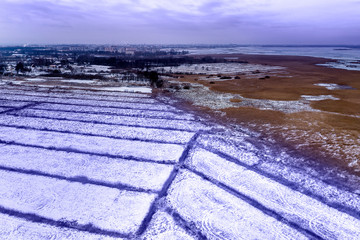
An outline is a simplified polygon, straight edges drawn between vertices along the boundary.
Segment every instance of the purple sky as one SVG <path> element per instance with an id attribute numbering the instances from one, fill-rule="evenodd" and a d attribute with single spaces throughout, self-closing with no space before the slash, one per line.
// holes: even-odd
<path id="1" fill-rule="evenodd" d="M 146 43 L 216 43 L 261 44 L 360 44 L 360 0 L 226 0 L 220 1 L 204 0 L 76 0 L 0 0 L 0 44 L 85 43 L 107 44 Z"/>

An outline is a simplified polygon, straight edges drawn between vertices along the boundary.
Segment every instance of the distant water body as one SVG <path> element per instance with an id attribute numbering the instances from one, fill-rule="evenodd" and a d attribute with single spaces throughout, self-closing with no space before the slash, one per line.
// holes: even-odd
<path id="1" fill-rule="evenodd" d="M 282 55 L 305 56 L 325 58 L 337 60 L 336 62 L 331 62 L 324 64 L 320 64 L 328 67 L 360 71 L 360 46 L 347 46 L 341 45 L 343 46 L 232 46 L 226 47 L 197 47 L 186 49 L 191 54 L 240 54 L 238 53 L 247 54 L 272 55 Z"/>

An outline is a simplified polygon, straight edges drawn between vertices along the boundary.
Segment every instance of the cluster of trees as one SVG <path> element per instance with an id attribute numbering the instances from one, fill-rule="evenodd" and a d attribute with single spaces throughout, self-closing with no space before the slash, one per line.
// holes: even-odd
<path id="1" fill-rule="evenodd" d="M 4 64 L 0 64 L 0 75 L 3 75 L 5 73 L 6 69 L 7 66 Z"/>
<path id="2" fill-rule="evenodd" d="M 186 56 L 178 57 L 167 57 L 145 58 L 133 58 L 111 57 L 103 57 L 86 54 L 85 55 L 81 55 L 75 60 L 79 64 L 85 64 L 85 63 L 97 65 L 104 65 L 111 66 L 119 68 L 142 68 L 142 69 L 150 67 L 178 66 L 182 64 L 189 64 L 210 63 L 215 63 L 223 61 L 223 60 L 216 59 L 208 56 L 201 58 L 195 58 Z"/>
<path id="3" fill-rule="evenodd" d="M 30 68 L 26 67 L 25 66 L 23 62 L 18 62 L 15 68 L 15 69 L 18 75 L 20 71 L 21 72 L 24 73 L 26 72 L 30 72 L 31 70 Z"/>
<path id="4" fill-rule="evenodd" d="M 151 86 L 154 87 L 161 88 L 163 85 L 163 80 L 159 78 L 159 76 L 158 72 L 154 71 L 146 71 L 144 72 L 138 72 L 138 74 L 142 74 L 143 76 L 149 80 Z"/>

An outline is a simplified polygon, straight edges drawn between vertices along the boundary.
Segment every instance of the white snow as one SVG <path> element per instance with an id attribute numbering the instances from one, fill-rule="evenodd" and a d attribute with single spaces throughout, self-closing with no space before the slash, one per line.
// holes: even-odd
<path id="1" fill-rule="evenodd" d="M 142 118 L 131 116 L 117 116 L 113 115 L 84 113 L 69 112 L 53 111 L 49 110 L 27 109 L 16 111 L 16 115 L 34 117 L 40 117 L 62 119 L 78 121 L 90 121 L 99 123 L 125 125 L 141 127 L 168 128 L 183 130 L 195 131 L 200 130 L 207 130 L 211 128 L 203 124 L 204 123 L 186 120 L 166 119 L 162 119 Z"/>
<path id="2" fill-rule="evenodd" d="M 37 171 L 42 172 L 47 174 L 63 176 L 68 178 L 81 177 L 94 181 L 98 181 L 107 184 L 125 184 L 130 186 L 152 190 L 160 191 L 164 182 L 165 182 L 173 168 L 172 166 L 167 165 L 127 160 L 110 158 L 98 156 L 88 156 L 83 154 L 71 153 L 42 149 L 30 148 L 18 146 L 0 146 L 0 165 L 13 168 Z"/>
<path id="3" fill-rule="evenodd" d="M 47 79 L 41 78 L 27 78 L 24 80 L 29 81 L 49 81 Z"/>
<path id="4" fill-rule="evenodd" d="M 41 118 L 36 118 L 28 117 L 26 118 L 14 116 L 0 116 L 0 124 L 13 126 L 16 127 L 28 127 L 33 129 L 46 130 L 51 130 L 64 132 L 64 131 L 73 133 L 98 135 L 106 137 L 114 137 L 128 139 L 150 140 L 184 144 L 190 140 L 194 133 L 174 130 L 165 130 L 161 129 L 136 127 L 126 126 L 116 126 L 116 129 L 113 125 L 101 124 L 85 123 L 76 121 L 64 120 L 57 120 Z"/>
<path id="5" fill-rule="evenodd" d="M 353 89 L 352 87 L 345 85 L 340 85 L 332 83 L 317 83 L 319 84 L 314 84 L 315 86 L 319 86 L 324 87 L 329 90 L 334 90 L 349 89 Z"/>
<path id="6" fill-rule="evenodd" d="M 93 185 L 70 182 L 44 177 L 4 171 L 0 171 L 0 200 L 3 207 L 10 209 L 15 209 L 20 212 L 31 213 L 58 221 L 65 219 L 69 221 L 76 221 L 77 224 L 85 225 L 91 223 L 98 228 L 127 233 L 131 233 L 136 231 L 150 206 L 155 196 L 154 194 L 124 191 L 116 189 Z"/>
<path id="7" fill-rule="evenodd" d="M 310 229 L 320 236 L 326 239 L 349 239 L 353 236 L 360 235 L 360 229 L 353 227 L 360 225 L 360 221 L 354 218 L 340 212 L 312 198 L 291 189 L 277 182 L 245 168 L 228 161 L 214 154 L 199 148 L 192 156 L 189 162 L 196 170 L 202 172 L 211 177 L 241 192 L 250 198 L 255 199 L 266 207 L 280 213 L 288 219 L 295 222 L 299 218 L 303 219 L 300 224 L 305 228 Z"/>
<path id="8" fill-rule="evenodd" d="M 331 95 L 317 95 L 319 96 L 311 95 L 301 95 L 301 98 L 307 101 L 314 101 L 331 100 L 340 100 L 340 99 L 335 97 Z"/>
<path id="9" fill-rule="evenodd" d="M 155 213 L 149 226 L 147 230 L 140 239 L 146 240 L 144 239 L 170 240 L 193 240 L 197 239 L 187 234 L 186 231 L 179 226 L 175 222 L 170 215 L 162 211 L 157 211 L 159 212 Z"/>
<path id="10" fill-rule="evenodd" d="M 74 99 L 60 98 L 40 96 L 35 96 L 13 95 L 1 95 L 1 99 L 7 100 L 26 101 L 46 102 L 57 103 L 72 104 L 85 105 L 89 105 L 103 107 L 113 107 L 124 108 L 141 109 L 154 110 L 175 111 L 179 112 L 179 110 L 173 107 L 168 105 L 158 104 L 154 104 L 136 103 L 116 101 L 102 101 L 82 99 Z"/>
<path id="11" fill-rule="evenodd" d="M 238 138 L 222 137 L 214 135 L 202 135 L 198 140 L 203 146 L 212 148 L 219 151 L 229 155 L 236 159 L 240 162 L 242 162 L 248 165 L 253 165 L 259 163 L 260 159 L 256 155 L 254 152 L 257 149 L 253 145 L 246 141 L 245 137 L 250 137 L 245 135 L 244 137 Z"/>
<path id="12" fill-rule="evenodd" d="M 170 205 L 179 212 L 182 217 L 189 221 L 194 222 L 197 227 L 210 239 L 307 239 L 305 236 L 295 230 L 267 215 L 258 209 L 255 208 L 246 202 L 234 196 L 212 184 L 187 171 L 183 171 L 177 177 L 169 190 L 169 194 L 167 199 Z"/>
<path id="13" fill-rule="evenodd" d="M 149 159 L 155 161 L 166 161 L 177 162 L 184 148 L 182 145 L 172 144 L 163 144 L 140 141 L 131 140 L 115 139 L 104 137 L 86 136 L 75 134 L 61 133 L 44 131 L 20 129 L 8 127 L 4 127 L 0 126 L 0 139 L 9 142 L 14 141 L 21 144 L 33 145 L 45 148 L 56 148 L 64 150 L 83 151 L 98 154 L 108 154 L 120 157 L 131 157 Z"/>
<path id="14" fill-rule="evenodd" d="M 3 214 L 0 214 L 0 235 L 3 239 L 14 240 L 34 240 L 32 239 L 41 240 L 57 239 L 76 240 L 82 239 L 91 240 L 121 240 L 125 238 L 116 238 L 85 232 L 65 228 L 61 228 L 49 225 L 28 221 L 15 217 Z"/>
<path id="15" fill-rule="evenodd" d="M 106 91 L 113 91 L 126 92 L 143 93 L 152 93 L 152 88 L 148 87 L 104 87 L 100 88 L 94 88 L 96 89 Z"/>
<path id="16" fill-rule="evenodd" d="M 50 91 L 44 92 L 21 92 L 21 95 L 24 95 L 38 97 L 51 97 L 60 98 L 58 97 L 65 98 L 77 98 L 93 100 L 102 101 L 121 101 L 125 102 L 144 103 L 160 103 L 156 100 L 151 98 L 147 98 L 139 95 L 145 95 L 143 94 L 137 94 L 134 96 L 130 95 L 132 94 L 124 93 L 117 93 L 112 96 L 95 94 L 97 93 L 96 92 L 92 94 L 85 92 L 85 94 L 78 91 L 74 92 L 75 91 L 67 92 L 62 92 L 60 96 L 58 91 L 53 91 L 56 89 L 51 89 L 51 93 Z M 19 95 L 19 91 L 15 91 L 7 89 L 2 89 L 1 92 L 2 93 L 6 94 Z"/>
<path id="17" fill-rule="evenodd" d="M 82 106 L 70 105 L 56 104 L 50 103 L 48 104 L 41 104 L 32 108 L 36 109 L 51 110 L 59 111 L 57 110 L 65 111 L 91 113 L 101 113 L 122 115 L 131 116 L 146 117 L 153 118 L 151 117 L 158 118 L 167 118 L 176 119 L 193 120 L 195 117 L 191 114 L 178 112 L 178 113 L 162 111 L 158 111 L 138 109 L 133 108 L 131 109 L 123 109 L 119 108 L 109 107 L 103 108 L 105 107 Z"/>
<path id="18" fill-rule="evenodd" d="M 306 239 L 310 237 L 303 229 L 325 239 L 358 239 L 360 220 L 356 217 L 360 209 L 359 187 L 360 178 L 332 169 L 319 170 L 294 157 L 283 149 L 271 145 L 257 134 L 240 126 L 232 128 L 207 122 L 203 118 L 175 108 L 176 100 L 165 97 L 153 99 L 149 94 L 117 92 L 93 92 L 80 90 L 23 86 L 4 86 L 0 91 L 0 111 L 18 107 L 24 107 L 0 116 L 0 239 L 113 239 L 111 233 L 118 233 L 120 237 L 135 239 L 197 239 L 197 234 L 205 236 L 209 239 Z M 273 108 L 286 106 L 279 101 L 259 101 L 236 96 L 243 101 L 239 103 L 262 108 Z M 299 100 L 302 105 L 288 106 L 288 112 L 310 104 L 306 97 Z M 332 173 L 340 174 L 345 187 L 339 186 L 330 177 Z M 222 94 L 217 107 L 225 107 L 231 97 Z M 309 140 L 326 141 L 333 137 L 319 134 Z M 170 184 L 166 196 L 159 198 L 158 193 Z M 356 141 L 346 143 L 356 151 Z M 207 100 L 209 104 L 215 101 L 210 94 Z M 154 215 L 148 216 L 150 205 L 154 211 Z M 26 107 L 32 100 L 39 104 Z M 143 232 L 139 232 L 141 223 L 145 223 Z M 96 234 L 90 228 L 104 231 Z M 289 126 L 283 131 L 295 131 Z M 197 139 L 192 138 L 198 130 Z"/>
<path id="19" fill-rule="evenodd" d="M 96 84 L 99 82 L 92 80 L 88 80 L 72 79 L 64 79 L 60 81 L 62 81 L 63 82 L 70 83 L 74 83 L 89 84 Z"/>
<path id="20" fill-rule="evenodd" d="M 212 91 L 207 87 L 199 87 L 199 88 L 188 90 L 184 90 L 173 93 L 178 97 L 187 100 L 191 102 L 195 105 L 207 107 L 214 110 L 219 109 L 223 109 L 242 106 L 247 107 L 252 107 L 257 108 L 263 110 L 271 110 L 280 111 L 286 113 L 292 113 L 304 111 L 319 111 L 311 107 L 307 101 L 310 99 L 326 99 L 331 97 L 318 96 L 306 96 L 298 101 L 283 101 L 275 100 L 257 99 L 245 98 L 238 94 L 221 93 Z M 241 100 L 241 102 L 231 102 L 230 100 L 235 98 Z M 331 96 L 332 98 L 330 99 L 336 99 Z"/>

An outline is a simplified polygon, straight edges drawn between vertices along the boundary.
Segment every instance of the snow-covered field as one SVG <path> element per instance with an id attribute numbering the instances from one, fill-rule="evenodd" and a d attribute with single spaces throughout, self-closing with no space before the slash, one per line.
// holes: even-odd
<path id="1" fill-rule="evenodd" d="M 236 131 L 209 122 L 193 113 L 184 111 L 169 103 L 169 99 L 152 97 L 145 93 L 136 93 L 76 90 L 57 88 L 34 88 L 30 86 L 8 86 L 0 88 L 0 239 L 219 239 L 360 239 L 360 187 L 353 183 L 360 182 L 358 178 L 338 172 L 344 181 L 340 183 L 334 174 L 323 174 L 330 170 L 313 168 L 279 149 L 273 150 L 271 145 L 257 138 L 256 134 L 240 128 Z"/>

